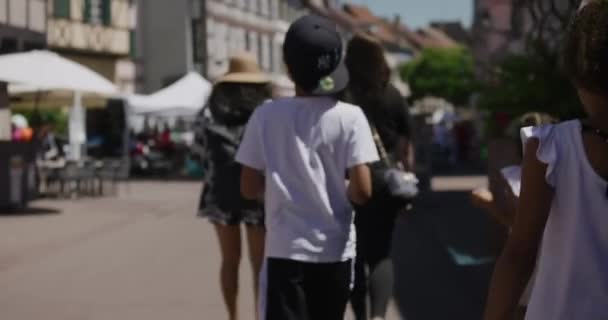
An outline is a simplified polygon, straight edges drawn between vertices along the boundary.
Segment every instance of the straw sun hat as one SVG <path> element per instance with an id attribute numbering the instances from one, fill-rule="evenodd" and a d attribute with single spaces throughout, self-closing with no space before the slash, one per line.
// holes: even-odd
<path id="1" fill-rule="evenodd" d="M 231 57 L 229 61 L 229 68 L 228 72 L 217 80 L 217 83 L 234 83 L 257 84 L 271 83 L 270 78 L 262 71 L 257 63 L 255 58 L 253 55 L 246 53 L 242 53 Z"/>

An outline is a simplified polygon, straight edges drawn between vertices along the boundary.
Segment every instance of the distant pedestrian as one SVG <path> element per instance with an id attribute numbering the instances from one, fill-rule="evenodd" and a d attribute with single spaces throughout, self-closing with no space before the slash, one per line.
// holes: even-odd
<path id="1" fill-rule="evenodd" d="M 241 188 L 244 195 L 251 199 L 265 198 L 267 232 L 265 270 L 262 274 L 262 299 L 266 299 L 262 309 L 262 320 L 343 320 L 350 292 L 355 245 L 354 213 L 350 201 L 362 204 L 372 195 L 368 164 L 378 159 L 369 124 L 360 108 L 337 100 L 335 96 L 347 87 L 348 73 L 342 62 L 342 40 L 334 25 L 323 18 L 307 15 L 294 22 L 288 30 L 283 47 L 285 62 L 290 75 L 296 85 L 297 97 L 277 99 L 258 108 L 249 123 L 236 159 L 243 165 Z M 351 181 L 345 184 L 345 173 Z"/>
<path id="2" fill-rule="evenodd" d="M 407 104 L 405 99 L 396 88 L 389 83 L 390 71 L 382 46 L 374 39 L 366 36 L 356 36 L 348 43 L 346 62 L 351 78 L 347 97 L 355 104 L 360 106 L 375 131 L 377 148 L 382 147 L 390 159 L 384 159 L 373 164 L 376 168 L 386 166 L 386 161 L 393 163 L 408 171 L 414 170 L 414 152 L 410 129 L 410 118 Z M 393 295 L 394 278 L 393 265 L 391 257 L 392 240 L 397 216 L 402 208 L 391 205 L 391 201 L 386 201 L 380 193 L 376 192 L 370 202 L 364 206 L 358 206 L 355 222 L 357 230 L 358 243 L 355 286 L 351 300 L 356 319 L 363 320 L 368 319 L 367 301 L 369 296 L 371 304 L 371 318 L 376 320 L 385 318 L 389 302 Z"/>
<path id="3" fill-rule="evenodd" d="M 491 287 L 485 318 L 489 320 L 510 320 L 533 270 L 539 250 L 538 271 L 526 316 L 528 320 L 542 320 L 608 319 L 608 214 L 608 65 L 605 60 L 608 55 L 608 1 L 592 0 L 576 14 L 566 37 L 563 61 L 565 69 L 576 88 L 588 118 L 524 130 L 530 138 L 526 141 L 522 174 L 522 190 L 514 226 L 503 253 L 497 264 Z"/>
<path id="4" fill-rule="evenodd" d="M 255 108 L 271 97 L 271 88 L 269 78 L 260 71 L 254 57 L 244 54 L 231 57 L 229 71 L 215 84 L 207 106 L 198 116 L 196 132 L 198 148 L 202 152 L 205 187 L 201 197 L 199 214 L 209 220 L 215 227 L 221 250 L 222 257 L 220 278 L 223 296 L 231 320 L 238 319 L 237 297 L 238 293 L 239 269 L 241 254 L 241 224 L 246 226 L 248 245 L 254 283 L 256 289 L 263 259 L 264 245 L 264 226 L 263 205 L 258 201 L 253 201 L 242 198 L 239 187 L 241 167 L 234 159 L 246 125 Z M 257 288 L 254 293 L 257 308 Z"/>

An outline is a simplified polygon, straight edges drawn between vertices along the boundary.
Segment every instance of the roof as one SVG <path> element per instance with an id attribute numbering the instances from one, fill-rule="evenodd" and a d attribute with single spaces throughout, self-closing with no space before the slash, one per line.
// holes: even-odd
<path id="1" fill-rule="evenodd" d="M 382 19 L 374 15 L 368 7 L 351 4 L 344 4 L 344 11 L 352 17 L 359 23 L 364 24 L 375 24 L 379 23 Z"/>
<path id="2" fill-rule="evenodd" d="M 398 23 L 394 26 L 398 31 L 398 32 L 404 36 L 415 48 L 420 49 L 426 47 L 426 41 L 424 36 L 414 31 L 413 31 L 403 24 L 399 23 Z"/>
<path id="3" fill-rule="evenodd" d="M 471 40 L 469 31 L 464 28 L 461 22 L 457 21 L 447 21 L 443 22 L 431 22 L 431 27 L 435 28 L 442 31 L 452 39 L 457 42 L 464 44 L 468 44 Z"/>
<path id="4" fill-rule="evenodd" d="M 372 11 L 368 7 L 350 4 L 347 4 L 343 7 L 345 15 L 346 13 L 356 24 L 364 32 L 377 38 L 385 45 L 393 48 L 399 51 L 412 51 L 414 47 L 407 38 L 396 29 L 392 23 L 384 19 L 374 15 Z"/>
<path id="5" fill-rule="evenodd" d="M 345 31 L 350 32 L 356 32 L 357 27 L 355 21 L 351 17 L 344 13 L 340 10 L 333 7 L 329 5 L 324 1 L 320 0 L 291 0 L 291 5 L 297 6 L 302 5 L 306 7 L 313 13 L 324 17 L 333 21 L 334 22 Z"/>
<path id="6" fill-rule="evenodd" d="M 336 23 L 344 30 L 351 33 L 364 33 L 375 37 L 383 43 L 388 50 L 413 52 L 424 48 L 433 47 L 445 48 L 457 46 L 459 44 L 439 28 L 435 28 L 431 27 L 415 31 L 413 31 L 400 22 L 399 16 L 393 21 L 388 20 L 377 16 L 366 6 L 351 4 L 346 4 L 340 9 L 331 6 L 320 0 L 301 0 L 303 4 L 309 8 L 313 13 L 321 15 L 332 20 Z"/>
<path id="7" fill-rule="evenodd" d="M 452 39 L 446 34 L 442 31 L 438 29 L 432 27 L 428 27 L 418 30 L 417 32 L 424 37 L 425 47 L 442 48 L 449 48 L 458 46 L 459 44 Z"/>

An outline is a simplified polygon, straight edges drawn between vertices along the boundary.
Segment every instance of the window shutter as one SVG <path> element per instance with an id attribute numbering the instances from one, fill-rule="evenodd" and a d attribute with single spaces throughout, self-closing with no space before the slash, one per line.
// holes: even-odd
<path id="1" fill-rule="evenodd" d="M 112 0 L 84 0 L 83 15 L 83 19 L 85 23 L 96 24 L 102 24 L 106 26 L 110 26 L 112 22 Z"/>
<path id="2" fill-rule="evenodd" d="M 110 0 L 103 0 L 101 1 L 102 9 L 101 7 L 103 25 L 104 24 L 106 26 L 110 26 L 112 22 L 112 1 Z"/>
<path id="3" fill-rule="evenodd" d="M 137 43 L 136 32 L 133 30 L 132 29 L 129 33 L 130 50 L 130 54 L 131 58 L 136 59 L 137 57 Z"/>
<path id="4" fill-rule="evenodd" d="M 83 13 L 83 21 L 86 23 L 90 23 L 91 21 L 91 0 L 84 0 Z"/>
<path id="5" fill-rule="evenodd" d="M 63 18 L 67 19 L 71 18 L 70 4 L 71 6 L 70 0 L 54 0 L 54 4 L 53 9 L 54 17 L 59 18 Z"/>

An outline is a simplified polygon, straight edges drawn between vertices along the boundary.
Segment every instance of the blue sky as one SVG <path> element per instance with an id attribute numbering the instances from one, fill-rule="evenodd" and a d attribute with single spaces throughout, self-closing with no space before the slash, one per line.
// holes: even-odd
<path id="1" fill-rule="evenodd" d="M 470 26 L 472 13 L 473 0 L 344 0 L 345 4 L 347 2 L 366 5 L 371 8 L 377 15 L 391 17 L 396 14 L 400 14 L 403 20 L 408 26 L 415 27 L 419 27 L 427 25 L 430 21 L 443 20 L 461 20 L 465 26 Z"/>

